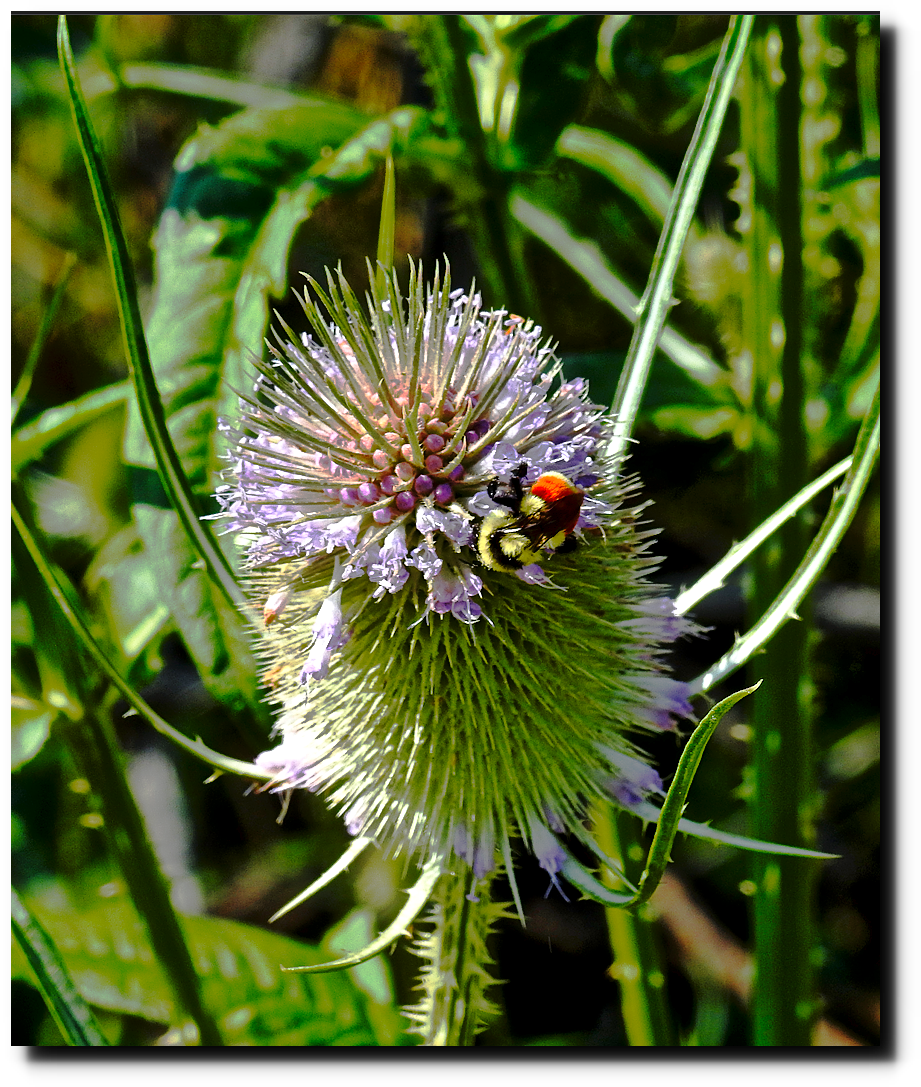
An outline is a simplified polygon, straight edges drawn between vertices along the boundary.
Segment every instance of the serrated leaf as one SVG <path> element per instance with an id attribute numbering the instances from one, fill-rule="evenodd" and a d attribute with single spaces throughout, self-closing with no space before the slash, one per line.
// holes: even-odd
<path id="1" fill-rule="evenodd" d="M 323 195 L 321 188 L 303 177 L 325 147 L 337 144 L 361 123 L 361 114 L 341 104 L 318 100 L 290 110 L 245 110 L 215 128 L 202 128 L 180 153 L 176 181 L 156 237 L 156 290 L 147 332 L 151 355 L 170 431 L 189 478 L 200 493 L 211 490 L 218 465 L 217 417 L 231 412 L 236 390 L 245 388 L 246 351 L 259 349 L 265 331 L 269 293 L 283 293 L 288 249 L 296 229 Z M 172 510 L 162 499 L 157 479 L 135 472 L 135 519 L 162 594 L 209 689 L 218 698 L 236 705 L 256 701 L 255 669 L 244 624 L 210 583 Z M 149 471 L 155 465 L 136 409 L 131 408 L 126 436 L 126 461 Z"/>
<path id="2" fill-rule="evenodd" d="M 231 611 L 224 598 L 199 567 L 197 554 L 191 545 L 176 515 L 170 510 L 136 502 L 134 509 L 135 524 L 142 539 L 154 578 L 206 686 L 214 696 L 235 710 L 255 705 L 259 697 L 255 660 L 243 617 Z"/>
<path id="3" fill-rule="evenodd" d="M 407 108 L 370 123 L 352 108 L 321 101 L 291 110 L 247 110 L 197 134 L 179 154 L 177 181 L 157 233 L 157 286 L 147 335 L 172 436 L 189 477 L 201 492 L 213 489 L 220 458 L 217 419 L 235 414 L 236 392 L 248 388 L 248 352 L 261 351 L 271 295 L 281 296 L 285 288 L 288 252 L 296 230 L 331 188 L 359 184 L 372 174 L 379 158 L 395 147 L 405 148 L 428 122 L 423 110 Z M 212 694 L 223 700 L 253 702 L 256 696 L 253 661 L 244 627 L 207 582 L 153 479 L 145 482 L 139 472 L 134 479 L 148 491 L 145 497 L 136 491 L 135 518 L 175 621 Z M 126 437 L 126 460 L 145 469 L 153 466 L 144 435 L 132 411 Z"/>

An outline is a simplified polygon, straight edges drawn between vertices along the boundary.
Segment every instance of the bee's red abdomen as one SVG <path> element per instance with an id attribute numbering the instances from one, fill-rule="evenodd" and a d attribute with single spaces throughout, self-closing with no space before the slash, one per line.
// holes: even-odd
<path id="1" fill-rule="evenodd" d="M 583 499 L 583 492 L 562 475 L 558 473 L 552 472 L 541 475 L 530 488 L 530 494 L 545 502 L 552 512 L 559 531 L 570 533 L 575 529 L 580 512 Z"/>

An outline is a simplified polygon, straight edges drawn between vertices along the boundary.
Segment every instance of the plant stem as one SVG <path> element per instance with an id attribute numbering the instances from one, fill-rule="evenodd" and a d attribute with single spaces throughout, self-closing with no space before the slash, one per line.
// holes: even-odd
<path id="1" fill-rule="evenodd" d="M 808 478 L 808 446 L 803 411 L 803 298 L 799 36 L 794 16 L 761 16 L 756 20 L 740 90 L 741 136 L 751 176 L 750 220 L 744 233 L 750 279 L 743 303 L 743 331 L 753 361 L 752 446 L 749 506 L 754 526 L 766 519 L 790 493 L 802 489 Z M 750 804 L 753 836 L 804 846 L 812 845 L 812 739 L 809 628 L 806 622 L 787 624 L 774 638 L 770 652 L 758 662 L 758 673 L 765 683 L 754 699 L 751 716 L 753 788 Z M 814 863 L 805 859 L 753 856 L 756 973 L 753 1004 L 753 1042 L 759 1046 L 809 1046 L 815 1009 L 812 970 Z M 749 604 L 754 619 L 761 615 L 781 592 L 795 562 L 807 547 L 807 526 L 800 520 L 788 521 L 752 559 Z"/>
<path id="2" fill-rule="evenodd" d="M 609 972 L 620 984 L 622 1014 L 629 1047 L 669 1047 L 678 1045 L 670 1016 L 660 949 L 648 905 L 636 911 L 615 907 L 605 909 L 614 962 Z M 637 822 L 634 818 L 609 806 L 604 809 L 599 806 L 593 809 L 593 824 L 598 845 L 623 867 L 633 868 L 645 853 L 636 841 Z M 605 867 L 603 871 L 605 883 L 616 890 L 624 886 Z"/>
<path id="3" fill-rule="evenodd" d="M 485 131 L 481 124 L 473 76 L 468 61 L 469 49 L 460 14 L 425 15 L 423 51 L 426 55 L 428 72 L 439 106 L 445 111 L 450 131 L 463 141 L 476 191 L 465 198 L 463 206 L 464 222 L 472 237 L 482 273 L 487 301 L 523 315 L 537 317 L 537 302 L 525 273 L 520 232 L 509 211 L 510 178 L 493 164 Z"/>
<path id="4" fill-rule="evenodd" d="M 432 899 L 431 930 L 420 938 L 414 950 L 425 962 L 420 975 L 420 986 L 424 995 L 420 1004 L 407 1012 L 419 1024 L 416 1028 L 423 1038 L 423 1045 L 433 1047 L 473 1046 L 476 1035 L 496 1009 L 485 999 L 485 991 L 494 982 L 487 969 L 491 961 L 487 946 L 492 925 L 505 911 L 501 905 L 491 902 L 489 895 L 491 879 L 477 879 L 470 870 L 448 873 L 439 880 Z"/>
<path id="5" fill-rule="evenodd" d="M 101 802 L 104 829 L 135 907 L 147 927 L 153 950 L 175 996 L 178 1012 L 196 1023 L 201 1046 L 223 1046 L 218 1028 L 202 1000 L 197 972 L 139 811 L 127 781 L 125 770 L 114 729 L 105 714 L 95 710 L 90 670 L 47 597 L 51 596 L 70 621 L 73 611 L 23 516 L 14 505 L 12 511 L 17 532 L 13 537 L 13 551 L 19 580 L 33 616 L 47 616 L 42 636 L 54 647 L 54 657 L 64 673 L 63 690 L 74 694 L 55 700 L 65 711 L 59 719 L 62 737 L 72 748 L 88 781 Z"/>
<path id="6" fill-rule="evenodd" d="M 657 346 L 672 300 L 672 288 L 680 257 L 744 56 L 753 20 L 753 15 L 733 16 L 712 74 L 706 97 L 691 142 L 685 155 L 656 252 L 646 290 L 638 308 L 640 313 L 611 409 L 614 420 L 614 429 L 609 452 L 613 455 L 623 452 L 630 437 Z"/>

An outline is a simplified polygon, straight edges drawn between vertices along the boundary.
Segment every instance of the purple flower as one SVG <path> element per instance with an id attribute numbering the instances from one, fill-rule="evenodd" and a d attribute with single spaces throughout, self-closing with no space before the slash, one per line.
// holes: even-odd
<path id="1" fill-rule="evenodd" d="M 646 578 L 653 565 L 632 484 L 608 452 L 612 423 L 579 379 L 553 387 L 559 364 L 531 321 L 483 310 L 480 299 L 438 278 L 428 288 L 414 270 L 406 298 L 392 276 L 383 295 L 373 275 L 366 312 L 341 277 L 314 289 L 327 313 L 307 294 L 303 304 L 314 331 L 295 343 L 278 337 L 274 361 L 260 363 L 254 395 L 243 402 L 239 426 L 221 425 L 231 444 L 217 497 L 224 523 L 244 549 L 248 583 L 266 621 L 260 654 L 282 744 L 259 758 L 275 775 L 273 788 L 314 788 L 345 819 L 351 833 L 373 836 L 385 851 L 423 858 L 460 856 L 482 880 L 511 854 L 514 840 L 526 842 L 556 885 L 566 858 L 557 836 L 580 829 L 590 803 L 613 793 L 625 804 L 661 790 L 660 777 L 636 753 L 637 734 L 669 728 L 691 711 L 687 686 L 663 675 L 662 648 L 690 627 Z M 546 541 L 560 535 L 553 508 L 525 502 L 529 488 L 546 472 L 558 472 L 586 491 L 565 560 Z M 495 569 L 479 552 L 482 518 L 503 510 L 495 525 L 524 535 L 542 559 L 518 569 Z"/>

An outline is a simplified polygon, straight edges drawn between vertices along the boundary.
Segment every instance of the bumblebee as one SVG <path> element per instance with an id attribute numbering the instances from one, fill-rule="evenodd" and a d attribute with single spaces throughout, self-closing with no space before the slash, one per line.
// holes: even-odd
<path id="1" fill-rule="evenodd" d="M 502 508 L 489 512 L 481 521 L 477 548 L 480 560 L 487 568 L 507 572 L 514 572 L 541 559 L 543 552 L 564 553 L 574 550 L 578 542 L 573 534 L 578 520 L 583 499 L 583 491 L 560 473 L 548 472 L 541 475 L 525 493 L 522 481 L 529 467 L 522 462 L 512 471 L 509 483 L 503 485 L 497 478 L 487 485 L 487 495 Z"/>

